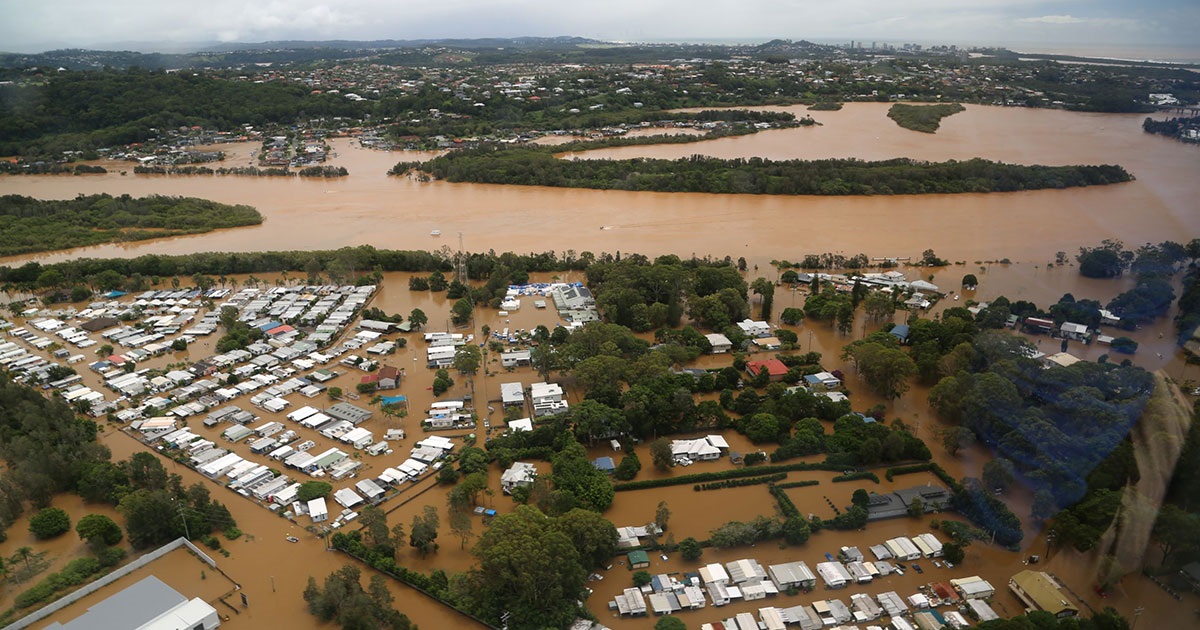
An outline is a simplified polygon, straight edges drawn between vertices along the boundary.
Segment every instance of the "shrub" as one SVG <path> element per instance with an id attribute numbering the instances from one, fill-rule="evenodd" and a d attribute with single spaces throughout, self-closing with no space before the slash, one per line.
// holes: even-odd
<path id="1" fill-rule="evenodd" d="M 834 482 L 845 482 L 863 479 L 869 479 L 876 483 L 880 482 L 879 478 L 874 472 L 866 471 L 860 471 L 836 476 L 831 480 Z"/>
<path id="2" fill-rule="evenodd" d="M 30 518 L 29 531 L 39 540 L 53 538 L 69 531 L 71 526 L 69 515 L 62 509 L 50 507 L 41 510 Z"/>
<path id="3" fill-rule="evenodd" d="M 97 554 L 97 558 L 103 568 L 115 566 L 121 562 L 127 555 L 125 549 L 118 547 L 109 547 L 104 549 Z"/>

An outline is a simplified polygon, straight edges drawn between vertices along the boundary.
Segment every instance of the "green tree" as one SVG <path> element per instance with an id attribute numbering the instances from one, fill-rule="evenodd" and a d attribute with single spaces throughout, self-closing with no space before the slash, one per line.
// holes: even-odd
<path id="1" fill-rule="evenodd" d="M 123 539 L 123 533 L 120 527 L 109 517 L 99 514 L 87 514 L 77 522 L 75 529 L 81 540 L 87 541 L 92 548 L 97 551 L 109 546 L 118 544 Z"/>
<path id="2" fill-rule="evenodd" d="M 70 530 L 70 518 L 66 511 L 59 508 L 48 507 L 40 510 L 31 517 L 29 523 L 29 530 L 37 540 L 49 539 L 60 535 Z"/>
<path id="3" fill-rule="evenodd" d="M 392 597 L 386 585 L 386 578 L 380 575 L 373 575 L 365 592 L 361 585 L 361 573 L 357 567 L 347 565 L 326 577 L 323 588 L 318 586 L 315 579 L 310 577 L 302 595 L 308 606 L 309 612 L 324 622 L 335 622 L 345 629 L 361 629 L 388 628 L 394 630 L 412 630 L 416 628 L 405 615 L 394 610 Z"/>
<path id="4" fill-rule="evenodd" d="M 655 624 L 654 630 L 687 630 L 687 624 L 678 618 L 673 616 L 668 615 L 659 619 Z"/>
<path id="5" fill-rule="evenodd" d="M 552 480 L 556 490 L 567 492 L 577 500 L 581 506 L 600 512 L 611 506 L 614 496 L 613 486 L 607 474 L 595 468 L 588 459 L 585 449 L 577 442 L 571 441 L 554 458 L 552 464 Z"/>
<path id="6" fill-rule="evenodd" d="M 413 308 L 408 317 L 408 320 L 414 330 L 423 330 L 425 326 L 428 322 L 428 318 L 422 310 L 418 308 Z"/>
<path id="7" fill-rule="evenodd" d="M 804 312 L 802 308 L 788 307 L 783 309 L 780 319 L 782 323 L 789 325 L 798 325 L 804 319 Z"/>
<path id="8" fill-rule="evenodd" d="M 597 439 L 605 439 L 626 433 L 629 429 L 629 424 L 624 414 L 619 410 L 591 399 L 586 399 L 571 408 L 571 417 L 574 424 L 576 435 L 582 440 L 586 440 L 589 444 L 594 445 Z"/>
<path id="9" fill-rule="evenodd" d="M 390 536 L 387 513 L 383 510 L 376 506 L 369 506 L 359 511 L 359 519 L 364 537 L 364 543 L 373 548 L 385 547 L 384 555 L 391 556 L 393 552 L 393 542 Z"/>
<path id="10" fill-rule="evenodd" d="M 880 343 L 867 341 L 867 343 L 857 343 L 847 347 L 847 353 L 853 360 L 859 373 L 868 386 L 879 395 L 887 399 L 894 399 L 906 391 L 909 386 L 908 382 L 918 371 L 912 359 L 903 351 L 885 346 Z"/>
<path id="11" fill-rule="evenodd" d="M 660 531 L 665 531 L 667 530 L 671 512 L 666 501 L 660 501 L 656 508 L 654 522 Z"/>
<path id="12" fill-rule="evenodd" d="M 467 508 L 449 509 L 449 523 L 452 534 L 460 538 L 460 548 L 465 549 L 465 546 L 474 535 L 471 513 Z"/>
<path id="13" fill-rule="evenodd" d="M 755 294 L 761 296 L 761 307 L 760 316 L 763 321 L 770 321 L 773 304 L 774 288 L 774 284 L 765 278 L 759 277 L 752 282 L 750 287 Z"/>
<path id="14" fill-rule="evenodd" d="M 640 570 L 633 573 L 631 577 L 633 586 L 638 587 L 639 588 L 648 584 L 652 581 L 653 577 L 648 571 Z"/>
<path id="15" fill-rule="evenodd" d="M 614 472 L 614 478 L 620 481 L 626 481 L 634 479 L 641 468 L 640 460 L 637 455 L 636 451 L 631 449 L 625 455 L 617 466 Z"/>
<path id="16" fill-rule="evenodd" d="M 451 466 L 444 466 L 438 473 L 436 477 L 438 483 L 444 485 L 452 485 L 456 483 L 460 476 L 459 470 Z"/>
<path id="17" fill-rule="evenodd" d="M 965 551 L 963 545 L 957 542 L 949 542 L 943 545 L 943 555 L 946 560 L 954 564 L 961 564 L 965 556 Z"/>
<path id="18" fill-rule="evenodd" d="M 974 432 L 966 427 L 959 426 L 946 428 L 941 434 L 943 446 L 950 455 L 955 456 L 960 449 L 972 446 L 976 440 Z"/>
<path id="19" fill-rule="evenodd" d="M 703 553 L 703 548 L 695 538 L 689 536 L 679 543 L 679 550 L 684 560 L 691 562 L 699 560 Z"/>
<path id="20" fill-rule="evenodd" d="M 660 470 L 667 470 L 672 467 L 673 459 L 670 440 L 666 438 L 658 438 L 650 444 L 649 448 L 654 466 Z"/>
<path id="21" fill-rule="evenodd" d="M 124 496 L 117 508 L 125 516 L 126 522 L 125 527 L 130 544 L 136 549 L 143 549 L 168 542 L 184 534 L 181 517 L 177 506 L 165 490 L 154 490 L 138 489 Z M 188 532 L 200 536 L 200 532 Z"/>
<path id="22" fill-rule="evenodd" d="M 507 623 L 510 628 L 566 627 L 575 619 L 577 608 L 575 602 L 583 591 L 587 570 L 571 539 L 540 511 L 531 506 L 519 505 L 510 513 L 496 517 L 480 537 L 472 552 L 478 562 L 471 570 L 455 578 L 451 584 L 452 596 L 470 611 L 497 626 L 503 613 L 508 613 Z"/>
<path id="23" fill-rule="evenodd" d="M 326 482 L 313 480 L 302 483 L 300 487 L 297 491 L 297 501 L 306 502 L 316 498 L 328 496 L 332 490 L 332 485 Z"/>
<path id="24" fill-rule="evenodd" d="M 422 514 L 414 515 L 409 534 L 410 546 L 416 548 L 423 556 L 432 551 L 436 551 L 437 545 L 436 540 L 440 523 L 439 517 L 436 508 L 426 505 Z"/>
<path id="25" fill-rule="evenodd" d="M 1007 489 L 1014 483 L 1016 474 L 1014 465 L 1011 461 L 1005 458 L 999 457 L 984 463 L 982 470 L 981 477 L 986 489 Z"/>
<path id="26" fill-rule="evenodd" d="M 482 354 L 481 350 L 477 345 L 471 344 L 466 344 L 456 349 L 453 361 L 453 367 L 461 373 L 473 375 L 476 374 L 482 362 Z"/>
<path id="27" fill-rule="evenodd" d="M 925 508 L 923 500 L 919 497 L 914 497 L 907 509 L 909 516 L 916 518 L 922 517 L 925 513 Z"/>
<path id="28" fill-rule="evenodd" d="M 569 538 L 577 551 L 585 567 L 590 568 L 605 565 L 617 551 L 618 533 L 612 523 L 596 512 L 580 508 L 575 508 L 554 519 L 553 526 Z"/>
<path id="29" fill-rule="evenodd" d="M 465 325 L 470 322 L 473 314 L 474 306 L 471 300 L 467 298 L 461 298 L 455 302 L 451 309 L 451 319 L 454 324 L 460 326 Z"/>
<path id="30" fill-rule="evenodd" d="M 973 274 L 967 274 L 963 276 L 961 283 L 963 287 L 969 288 L 973 288 L 977 287 L 979 283 L 977 277 Z"/>
<path id="31" fill-rule="evenodd" d="M 1160 510 L 1152 531 L 1152 535 L 1162 553 L 1160 564 L 1165 566 L 1169 558 L 1178 553 L 1190 554 L 1200 550 L 1200 516 L 1186 512 L 1173 503 L 1164 503 Z"/>

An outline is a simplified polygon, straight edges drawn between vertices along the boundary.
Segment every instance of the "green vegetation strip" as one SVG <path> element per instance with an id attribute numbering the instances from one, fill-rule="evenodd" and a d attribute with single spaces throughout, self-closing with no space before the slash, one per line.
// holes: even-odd
<path id="1" fill-rule="evenodd" d="M 878 484 L 880 481 L 878 477 L 874 472 L 866 471 L 861 471 L 852 473 L 835 476 L 832 480 L 834 482 L 845 482 L 864 479 L 868 479 L 873 481 Z"/>
<path id="2" fill-rule="evenodd" d="M 796 464 L 768 465 L 720 471 L 700 473 L 667 478 L 636 481 L 614 484 L 614 490 L 619 491 L 636 490 L 681 485 L 695 484 L 732 479 L 768 475 L 782 472 L 822 470 L 833 471 L 842 470 L 840 466 L 824 463 L 794 463 Z"/>
<path id="3" fill-rule="evenodd" d="M 78 197 L 70 200 L 53 200 L 45 201 L 17 195 L 0 196 L 0 256 L 47 251 L 125 241 L 133 241 L 207 232 L 215 229 L 262 224 L 262 217 L 254 208 L 243 205 L 229 205 L 193 198 L 157 196 L 134 198 L 124 195 L 117 197 L 104 194 Z"/>
<path id="4" fill-rule="evenodd" d="M 787 489 L 805 487 L 820 485 L 820 480 L 803 480 L 801 481 L 774 484 L 773 488 L 783 489 Z"/>
<path id="5" fill-rule="evenodd" d="M 753 477 L 740 479 L 728 480 L 698 485 L 694 486 L 694 490 L 699 491 L 713 490 L 765 484 L 780 481 L 787 477 L 787 472 L 758 477 Z"/>
<path id="6" fill-rule="evenodd" d="M 676 160 L 638 158 L 621 160 L 565 160 L 557 158 L 553 147 L 507 147 L 487 145 L 478 148 L 455 151 L 420 164 L 399 163 L 389 172 L 399 175 L 416 169 L 445 181 L 633 191 L 795 195 L 870 195 L 1003 192 L 1109 184 L 1130 181 L 1133 177 L 1120 166 L 1049 166 L 1008 164 L 981 159 L 932 163 L 903 158 L 872 162 L 849 159 L 775 161 L 759 158 L 725 160 L 696 155 Z"/>
<path id="7" fill-rule="evenodd" d="M 885 473 L 885 477 L 888 481 L 892 481 L 895 476 L 931 471 L 937 464 L 929 461 L 924 463 L 888 468 Z"/>
<path id="8" fill-rule="evenodd" d="M 959 104 L 911 105 L 898 103 L 889 108 L 888 116 L 903 128 L 926 133 L 935 133 L 940 126 L 941 119 L 960 112 L 965 111 L 965 107 Z"/>

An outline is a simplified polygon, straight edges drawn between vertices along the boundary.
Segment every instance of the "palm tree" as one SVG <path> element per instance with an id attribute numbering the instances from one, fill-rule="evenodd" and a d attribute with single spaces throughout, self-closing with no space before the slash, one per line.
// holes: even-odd
<path id="1" fill-rule="evenodd" d="M 24 561 L 24 562 L 28 571 L 32 571 L 30 559 L 33 555 L 33 548 L 24 545 L 16 550 L 13 557 Z"/>

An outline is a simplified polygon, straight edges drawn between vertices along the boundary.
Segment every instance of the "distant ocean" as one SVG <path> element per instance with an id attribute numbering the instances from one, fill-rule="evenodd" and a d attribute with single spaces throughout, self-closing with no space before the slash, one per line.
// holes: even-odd
<path id="1" fill-rule="evenodd" d="M 961 48 L 984 47 L 1001 47 L 1021 53 L 1068 55 L 1106 59 L 1200 64 L 1200 46 L 1120 45 L 1088 44 L 1022 43 L 937 41 L 918 39 L 907 40 L 899 39 L 879 39 L 872 41 L 868 38 L 857 39 L 845 38 L 792 37 L 793 40 L 806 39 L 814 43 L 830 45 L 847 45 L 853 40 L 857 46 L 868 47 L 872 44 L 899 46 L 905 43 L 919 44 L 923 46 L 956 45 Z M 701 43 L 735 45 L 751 45 L 765 42 L 771 38 L 698 38 L 694 39 L 671 39 L 657 40 L 667 43 Z"/>
<path id="2" fill-rule="evenodd" d="M 1151 61 L 1177 63 L 1200 63 L 1200 48 L 1192 47 L 1166 46 L 1094 45 L 1085 46 L 1079 45 L 1040 45 L 1030 44 L 1008 46 L 1014 52 L 1067 55 L 1097 58 L 1142 61 Z"/>

